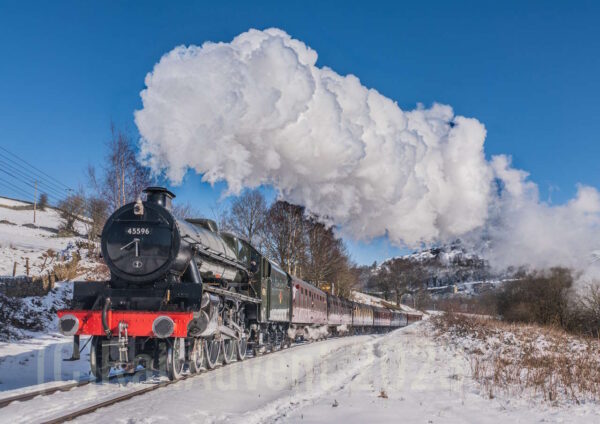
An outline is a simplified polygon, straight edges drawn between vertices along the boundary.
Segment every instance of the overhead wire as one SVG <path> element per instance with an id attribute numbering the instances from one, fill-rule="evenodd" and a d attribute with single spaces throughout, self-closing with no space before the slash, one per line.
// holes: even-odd
<path id="1" fill-rule="evenodd" d="M 22 178 L 26 179 L 30 183 L 34 184 L 34 186 L 36 182 L 39 190 L 49 192 L 46 194 L 53 194 L 62 199 L 65 195 L 64 190 L 61 191 L 55 187 L 49 186 L 45 183 L 41 181 L 36 179 L 35 176 L 28 175 L 26 172 L 9 163 L 7 163 L 0 157 L 0 164 L 13 173 L 18 174 Z"/>
<path id="2" fill-rule="evenodd" d="M 14 186 L 14 184 L 5 182 L 7 180 L 4 180 L 0 178 L 0 186 L 1 186 L 8 190 L 8 192 L 13 193 L 18 193 L 18 195 L 22 196 L 27 199 L 33 198 L 32 194 L 25 191 L 19 188 Z"/>
<path id="3" fill-rule="evenodd" d="M 29 200 L 44 193 L 57 206 L 61 203 L 70 203 L 70 192 L 74 191 L 68 186 L 4 147 L 0 146 L 0 171 L 16 181 L 13 182 L 2 179 L 6 183 L 2 185 L 15 193 L 14 183 L 17 182 L 21 184 L 17 191 L 21 194 L 26 194 Z M 36 196 L 32 196 L 28 190 L 23 190 L 23 184 L 34 189 Z"/>
<path id="4" fill-rule="evenodd" d="M 13 178 L 17 181 L 28 186 L 34 190 L 35 192 L 36 188 L 35 184 L 30 182 L 21 180 L 13 174 L 8 171 L 4 169 L 0 168 L 0 172 L 4 173 Z M 56 201 L 61 201 L 62 199 L 54 195 L 52 195 L 48 194 L 48 197 Z"/>
<path id="5" fill-rule="evenodd" d="M 72 188 L 66 185 L 54 177 L 50 176 L 50 175 L 31 164 L 24 159 L 5 148 L 1 146 L 0 145 L 0 150 L 1 150 L 16 158 L 16 159 L 25 164 L 36 171 L 40 174 L 43 175 L 51 180 L 52 180 L 57 184 L 62 186 L 66 189 L 68 190 L 72 190 Z"/>

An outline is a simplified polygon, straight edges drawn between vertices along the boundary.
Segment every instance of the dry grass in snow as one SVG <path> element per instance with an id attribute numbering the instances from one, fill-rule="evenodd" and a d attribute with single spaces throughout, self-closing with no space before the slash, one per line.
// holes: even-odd
<path id="1" fill-rule="evenodd" d="M 438 331 L 438 338 L 463 349 L 470 361 L 472 377 L 481 384 L 486 393 L 492 398 L 499 394 L 511 396 L 527 396 L 533 399 L 546 401 L 553 404 L 596 402 L 600 399 L 600 344 L 598 340 L 577 337 L 559 330 L 532 325 L 508 324 L 492 319 L 449 313 L 432 318 L 432 323 Z"/>

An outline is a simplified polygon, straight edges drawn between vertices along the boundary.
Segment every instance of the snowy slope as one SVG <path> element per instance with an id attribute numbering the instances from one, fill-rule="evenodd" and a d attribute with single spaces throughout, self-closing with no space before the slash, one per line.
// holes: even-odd
<path id="1" fill-rule="evenodd" d="M 62 358 L 70 354 L 71 339 L 62 336 L 56 332 L 56 310 L 65 307 L 71 296 L 72 286 L 71 282 L 57 282 L 55 287 L 48 295 L 40 297 L 13 298 L 0 294 L 0 392 L 5 392 L 42 383 L 72 379 L 89 373 L 89 367 L 86 362 L 63 365 Z M 17 261 L 17 275 L 25 275 L 25 259 L 29 258 L 31 277 L 50 271 L 55 264 L 68 262 L 78 250 L 76 243 L 84 239 L 77 237 L 57 237 L 60 218 L 57 210 L 48 207 L 45 211 L 37 211 L 36 226 L 32 228 L 33 211 L 24 208 L 31 207 L 29 203 L 0 197 L 0 276 L 12 276 L 13 264 Z M 79 253 L 82 257 L 78 265 L 78 279 L 96 276 L 97 263 L 94 259 L 87 256 L 87 251 L 83 248 Z M 83 235 L 86 230 L 85 224 L 77 220 L 75 229 Z M 56 254 L 51 258 L 46 259 L 49 248 Z"/>
<path id="2" fill-rule="evenodd" d="M 67 249 L 69 245 L 73 246 L 80 237 L 57 237 L 60 220 L 58 211 L 49 207 L 44 211 L 36 211 L 36 228 L 31 228 L 33 224 L 33 210 L 14 209 L 10 207 L 26 207 L 30 204 L 0 197 L 0 275 L 12 275 L 14 262 L 17 262 L 17 275 L 25 275 L 25 258 L 29 258 L 31 276 L 41 273 L 44 260 L 43 255 L 49 248 L 58 253 Z M 86 228 L 83 222 L 77 221 L 75 225 L 75 230 L 81 234 L 86 234 Z"/>
<path id="3" fill-rule="evenodd" d="M 488 424 L 501 422 L 520 423 L 542 422 L 591 423 L 600 421 L 600 411 L 594 403 L 557 408 L 531 403 L 526 399 L 487 398 L 478 384 L 469 377 L 470 366 L 460 349 L 437 342 L 430 324 L 424 321 L 383 336 L 363 336 L 340 338 L 306 345 L 228 366 L 101 410 L 76 420 L 81 423 L 275 423 L 385 423 L 394 422 L 417 423 L 465 423 Z M 105 398 L 110 388 L 114 393 L 130 390 L 132 385 L 105 384 L 58 394 L 21 404 L 12 404 L 2 410 L 2 420 L 13 423 L 36 422 L 58 416 L 82 404 Z"/>
<path id="4" fill-rule="evenodd" d="M 382 307 L 386 308 L 391 305 L 393 307 L 405 312 L 415 314 L 422 314 L 421 312 L 415 309 L 403 304 L 397 305 L 391 302 L 386 302 L 384 299 L 364 293 L 357 291 L 352 291 L 352 297 L 355 302 L 357 302 L 372 306 Z"/>
<path id="5" fill-rule="evenodd" d="M 77 380 L 89 376 L 89 365 L 87 361 L 71 362 L 62 362 L 64 358 L 70 357 L 72 349 L 72 338 L 61 335 L 57 330 L 57 319 L 55 311 L 66 306 L 66 301 L 72 297 L 72 285 L 67 282 L 59 282 L 53 291 L 44 297 L 31 297 L 11 300 L 19 302 L 21 312 L 17 315 L 18 319 L 35 321 L 44 329 L 40 331 L 11 330 L 12 342 L 0 342 L 0 397 L 6 397 L 39 385 L 54 385 L 63 381 Z M 88 350 L 87 346 L 82 355 L 86 355 Z M 5 303 L 2 308 L 8 308 Z M 84 338 L 83 343 L 88 339 Z"/>
<path id="6" fill-rule="evenodd" d="M 386 259 L 372 272 L 376 273 L 383 268 L 389 268 L 396 261 L 411 263 L 414 268 L 420 270 L 424 283 L 428 287 L 438 287 L 480 281 L 497 281 L 507 277 L 508 271 L 492 270 L 487 262 L 476 254 L 468 250 L 458 242 L 452 244 L 428 249 L 410 254 Z"/>

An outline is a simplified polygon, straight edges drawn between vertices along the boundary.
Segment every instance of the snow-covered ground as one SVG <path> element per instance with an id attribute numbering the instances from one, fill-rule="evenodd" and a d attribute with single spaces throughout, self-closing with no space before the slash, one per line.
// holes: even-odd
<path id="1" fill-rule="evenodd" d="M 72 284 L 68 282 L 57 282 L 55 287 L 47 296 L 37 297 L 13 298 L 0 294 L 0 366 L 0 396 L 5 396 L 43 384 L 54 385 L 62 381 L 77 379 L 89 375 L 89 365 L 84 361 L 74 363 L 61 361 L 70 356 L 72 339 L 61 336 L 56 330 L 56 310 L 66 306 L 66 301 L 72 297 Z M 49 207 L 44 211 L 36 211 L 36 227 L 32 227 L 34 211 L 22 208 L 30 207 L 28 203 L 0 197 L 0 276 L 12 276 L 13 264 L 17 261 L 17 275 L 25 275 L 25 258 L 29 258 L 31 277 L 50 270 L 55 264 L 68 262 L 77 250 L 76 242 L 84 239 L 77 237 L 57 237 L 60 220 L 58 211 Z M 79 278 L 83 279 L 92 276 L 98 264 L 87 256 L 87 250 L 79 251 L 82 258 L 78 263 Z M 86 230 L 85 222 L 77 221 L 74 228 L 83 235 Z M 48 249 L 52 249 L 55 255 L 47 256 Z"/>
<path id="2" fill-rule="evenodd" d="M 59 212 L 52 208 L 48 207 L 43 211 L 37 210 L 35 228 L 33 228 L 33 210 L 13 209 L 15 207 L 26 207 L 31 205 L 27 203 L 0 197 L 0 276 L 12 275 L 14 262 L 17 262 L 17 275 L 24 275 L 26 258 L 29 258 L 31 275 L 36 275 L 43 271 L 48 264 L 48 259 L 45 263 L 44 253 L 50 248 L 56 253 L 64 252 L 70 246 L 74 246 L 79 237 L 57 237 L 60 220 Z M 85 223 L 76 220 L 75 229 L 83 235 L 86 231 Z"/>
<path id="3" fill-rule="evenodd" d="M 220 422 L 235 423 L 383 423 L 394 422 L 417 423 L 524 423 L 541 422 L 586 423 L 600 422 L 600 409 L 593 403 L 555 407 L 519 398 L 488 398 L 477 383 L 470 378 L 470 367 L 463 351 L 450 344 L 440 343 L 431 324 L 427 320 L 382 336 L 359 336 L 334 339 L 305 345 L 221 368 L 98 411 L 76 421 L 84 423 L 216 423 Z M 109 384 L 94 384 L 65 393 L 59 393 L 20 404 L 12 404 L 2 410 L 0 420 L 13 423 L 34 422 L 55 417 L 82 405 L 140 387 L 145 383 Z"/>
<path id="4" fill-rule="evenodd" d="M 559 329 L 535 325 L 505 323 L 490 316 L 470 314 L 452 314 L 448 315 L 436 315 L 432 320 L 439 332 L 438 341 L 442 343 L 448 343 L 463 351 L 469 360 L 473 377 L 481 383 L 487 395 L 492 398 L 502 395 L 518 398 L 526 398 L 539 403 L 544 402 L 560 407 L 580 403 L 588 403 L 597 404 L 600 394 L 600 341 L 567 333 Z"/>
<path id="5" fill-rule="evenodd" d="M 21 310 L 12 317 L 23 321 L 34 321 L 40 325 L 41 331 L 32 331 L 17 329 L 11 329 L 11 342 L 0 342 L 0 397 L 4 397 L 29 390 L 34 386 L 46 383 L 54 385 L 58 382 L 80 379 L 89 375 L 89 366 L 86 361 L 72 362 L 63 362 L 63 358 L 69 358 L 72 350 L 72 338 L 63 336 L 57 332 L 56 310 L 65 307 L 65 301 L 71 298 L 72 284 L 68 282 L 61 282 L 56 284 L 56 288 L 45 297 L 28 297 L 20 299 L 13 299 L 9 302 L 18 302 L 17 307 Z M 13 307 L 13 304 L 0 304 L 4 308 Z M 87 355 L 88 347 L 82 355 Z"/>

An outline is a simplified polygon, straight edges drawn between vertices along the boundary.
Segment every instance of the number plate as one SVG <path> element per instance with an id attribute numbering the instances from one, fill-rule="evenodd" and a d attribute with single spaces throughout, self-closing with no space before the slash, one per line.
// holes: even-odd
<path id="1" fill-rule="evenodd" d="M 147 235 L 151 234 L 151 232 L 150 228 L 146 227 L 130 227 L 126 229 L 126 233 L 129 235 Z"/>

